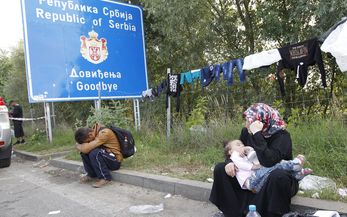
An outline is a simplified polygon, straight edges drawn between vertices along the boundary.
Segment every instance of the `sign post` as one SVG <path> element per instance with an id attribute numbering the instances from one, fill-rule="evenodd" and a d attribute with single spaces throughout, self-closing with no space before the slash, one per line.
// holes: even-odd
<path id="1" fill-rule="evenodd" d="M 140 98 L 142 91 L 148 89 L 142 9 L 138 6 L 107 0 L 53 0 L 21 0 L 23 22 L 28 91 L 30 103 L 44 102 L 113 99 Z"/>

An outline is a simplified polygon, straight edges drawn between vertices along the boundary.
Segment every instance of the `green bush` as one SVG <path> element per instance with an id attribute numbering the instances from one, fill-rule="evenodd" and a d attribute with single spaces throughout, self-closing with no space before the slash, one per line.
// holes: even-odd
<path id="1" fill-rule="evenodd" d="M 127 116 L 128 108 L 119 101 L 112 101 L 109 106 L 102 107 L 98 110 L 93 107 L 91 107 L 91 113 L 94 115 L 90 115 L 87 119 L 87 126 L 91 127 L 94 123 L 99 123 L 106 126 L 109 125 L 116 125 L 120 127 L 127 128 L 128 128 L 130 123 L 130 119 Z"/>

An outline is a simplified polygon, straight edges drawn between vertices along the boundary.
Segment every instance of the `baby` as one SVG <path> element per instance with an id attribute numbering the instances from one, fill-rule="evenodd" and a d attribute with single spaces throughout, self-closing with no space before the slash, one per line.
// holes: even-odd
<path id="1" fill-rule="evenodd" d="M 236 173 L 236 177 L 241 187 L 241 188 L 250 190 L 255 193 L 259 192 L 266 181 L 268 176 L 273 170 L 277 169 L 281 169 L 285 170 L 290 171 L 294 178 L 298 180 L 302 179 L 307 175 L 313 172 L 310 168 L 303 168 L 305 158 L 303 155 L 299 155 L 292 160 L 287 161 L 283 160 L 275 165 L 271 167 L 265 167 L 261 166 L 256 155 L 256 153 L 253 148 L 249 146 L 245 146 L 240 140 L 231 140 L 226 143 L 224 147 L 224 151 L 226 158 L 230 158 L 238 169 Z"/>

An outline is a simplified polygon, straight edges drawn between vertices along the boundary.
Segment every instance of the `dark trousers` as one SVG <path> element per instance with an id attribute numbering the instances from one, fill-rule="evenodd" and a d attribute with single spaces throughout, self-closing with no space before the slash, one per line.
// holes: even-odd
<path id="1" fill-rule="evenodd" d="M 96 177 L 99 179 L 111 180 L 112 178 L 110 171 L 117 170 L 120 168 L 121 163 L 113 156 L 112 156 L 103 149 L 101 148 L 96 148 L 87 154 L 81 153 L 79 154 L 81 155 L 85 171 L 87 172 L 88 176 L 92 177 Z"/>
<path id="2" fill-rule="evenodd" d="M 24 132 L 22 124 L 22 121 L 18 121 L 14 120 L 13 123 L 14 129 L 14 133 L 16 138 L 22 137 L 24 136 Z"/>

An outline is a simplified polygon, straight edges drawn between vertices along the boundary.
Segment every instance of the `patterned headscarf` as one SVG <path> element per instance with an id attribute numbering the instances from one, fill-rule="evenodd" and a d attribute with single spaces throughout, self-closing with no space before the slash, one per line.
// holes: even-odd
<path id="1" fill-rule="evenodd" d="M 263 123 L 264 125 L 262 130 L 262 134 L 266 137 L 270 137 L 275 133 L 280 130 L 285 128 L 286 127 L 286 123 L 284 121 L 280 116 L 279 112 L 268 105 L 263 103 L 256 103 L 252 105 L 243 113 L 243 114 L 250 124 L 257 120 Z"/>

